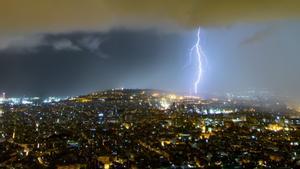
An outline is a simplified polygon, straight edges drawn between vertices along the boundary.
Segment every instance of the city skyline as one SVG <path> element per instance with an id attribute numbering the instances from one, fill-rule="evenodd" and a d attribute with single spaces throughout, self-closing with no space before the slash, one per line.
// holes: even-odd
<path id="1" fill-rule="evenodd" d="M 192 64 L 189 64 L 189 50 L 197 40 L 196 36 L 198 27 L 202 27 L 201 40 L 202 47 L 206 57 L 198 87 L 201 95 L 252 90 L 263 91 L 269 91 L 280 97 L 286 98 L 290 102 L 297 106 L 300 101 L 300 94 L 298 88 L 300 82 L 298 76 L 299 48 L 297 44 L 300 27 L 297 8 L 298 2 L 283 3 L 279 1 L 254 1 L 242 3 L 232 0 L 227 1 L 226 5 L 213 3 L 209 1 L 169 2 L 154 1 L 143 4 L 138 3 L 131 7 L 131 2 L 114 4 L 108 1 L 88 1 L 84 3 L 89 11 L 78 3 L 67 1 L 59 3 L 49 1 L 43 3 L 34 0 L 20 4 L 16 1 L 3 1 L 3 11 L 10 9 L 7 13 L 10 19 L 4 19 L 1 24 L 0 35 L 0 60 L 1 64 L 0 73 L 0 91 L 6 92 L 11 96 L 17 97 L 26 96 L 71 96 L 85 94 L 96 91 L 114 88 L 152 88 L 184 93 L 192 93 L 197 72 L 196 57 L 192 57 Z M 50 6 L 61 5 L 52 16 Z M 207 10 L 213 6 L 220 11 L 213 13 Z M 75 11 L 80 9 L 86 11 L 81 16 Z M 158 9 L 158 13 L 166 17 L 158 17 L 153 10 Z M 98 9 L 106 8 L 113 11 L 105 10 L 94 12 Z M 230 11 L 239 12 L 244 15 L 236 15 Z M 41 16 L 45 19 L 41 22 L 37 16 Z M 61 10 L 67 6 L 70 11 Z M 198 5 L 200 10 L 193 9 Z M 88 16 L 89 20 L 81 19 Z M 267 9 L 263 6 L 273 6 Z M 186 16 L 186 22 L 181 18 Z M 148 10 L 140 11 L 139 8 Z M 182 8 L 183 11 L 176 11 Z"/>
<path id="2" fill-rule="evenodd" d="M 203 168 L 207 169 L 250 168 L 282 168 L 293 169 L 300 168 L 300 65 L 300 1 L 294 0 L 121 0 L 0 0 L 0 168 L 101 169 Z"/>

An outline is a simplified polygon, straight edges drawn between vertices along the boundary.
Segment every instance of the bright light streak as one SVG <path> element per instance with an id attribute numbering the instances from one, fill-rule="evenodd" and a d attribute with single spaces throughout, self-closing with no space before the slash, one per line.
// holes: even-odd
<path id="1" fill-rule="evenodd" d="M 196 52 L 197 75 L 195 80 L 194 83 L 194 94 L 198 94 L 198 87 L 201 80 L 203 69 L 203 65 L 202 61 L 205 59 L 205 55 L 202 48 L 200 43 L 201 41 L 200 34 L 201 30 L 199 26 L 197 33 L 197 40 L 195 44 L 190 50 L 189 56 L 191 61 L 191 59 L 193 54 Z"/>

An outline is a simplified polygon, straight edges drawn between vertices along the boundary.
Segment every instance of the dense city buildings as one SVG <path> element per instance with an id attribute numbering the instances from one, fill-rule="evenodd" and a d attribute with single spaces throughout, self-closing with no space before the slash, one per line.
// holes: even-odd
<path id="1" fill-rule="evenodd" d="M 48 101 L 39 101 L 29 104 L 14 104 L 8 101 L 4 101 L 1 106 L 0 129 L 0 167 L 5 168 L 137 168 L 286 168 L 296 168 L 300 166 L 300 118 L 295 111 L 289 109 L 281 102 L 275 99 L 264 100 L 254 99 L 203 99 L 191 96 L 180 96 L 161 91 L 147 90 L 113 89 L 82 96 L 69 98 L 64 100 L 53 99 Z"/>

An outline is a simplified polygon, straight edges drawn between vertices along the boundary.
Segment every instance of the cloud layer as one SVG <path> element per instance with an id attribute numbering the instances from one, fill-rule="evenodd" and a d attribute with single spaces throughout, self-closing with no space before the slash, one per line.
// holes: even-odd
<path id="1" fill-rule="evenodd" d="M 133 29 L 151 26 L 162 26 L 175 25 L 181 28 L 190 28 L 198 26 L 210 26 L 227 25 L 238 22 L 252 22 L 292 18 L 296 18 L 300 16 L 300 1 L 296 0 L 249 0 L 245 1 L 239 0 L 153 0 L 146 1 L 136 0 L 124 0 L 120 1 L 108 0 L 36 0 L 28 0 L 24 1 L 16 0 L 2 0 L 0 8 L 0 33 L 7 32 L 11 33 L 18 32 L 56 32 L 86 30 L 106 30 L 120 26 Z"/>
<path id="2" fill-rule="evenodd" d="M 16 52 L 25 50 L 29 50 L 34 48 L 37 46 L 43 45 L 44 40 L 42 35 L 30 35 L 32 36 L 26 35 L 15 35 L 13 36 L 5 36 L 1 37 L 0 42 L 0 51 L 5 50 L 12 50 Z M 18 51 L 14 50 L 17 49 L 18 49 Z"/>
<path id="3" fill-rule="evenodd" d="M 103 34 L 83 33 L 68 33 L 64 34 L 60 33 L 61 34 L 40 34 L 26 35 L 28 36 L 23 35 L 9 36 L 0 39 L 0 53 L 2 52 L 14 54 L 28 53 L 32 53 L 41 52 L 38 50 L 45 50 L 45 48 L 58 52 L 62 51 L 90 53 L 88 54 L 93 55 L 103 58 L 107 58 L 109 56 L 101 51 L 101 46 L 104 41 Z M 73 37 L 74 34 L 79 37 Z M 93 36 L 89 35 L 92 34 Z"/>
<path id="4" fill-rule="evenodd" d="M 74 44 L 73 43 L 73 42 L 67 39 L 61 39 L 61 40 L 53 42 L 53 48 L 56 50 L 73 50 L 77 51 L 82 50 L 79 47 Z"/>
<path id="5" fill-rule="evenodd" d="M 296 0 L 192 0 L 124 0 L 120 1 L 108 0 L 29 0 L 24 1 L 16 0 L 2 0 L 0 7 L 0 50 L 4 50 L 9 48 L 21 50 L 26 49 L 31 49 L 37 46 L 43 45 L 42 33 L 69 33 L 79 31 L 91 32 L 92 31 L 101 32 L 120 27 L 130 29 L 157 28 L 164 31 L 172 31 L 180 29 L 192 29 L 199 26 L 208 27 L 230 25 L 235 23 L 244 22 L 242 23 L 292 19 L 297 19 L 300 15 L 300 1 Z M 54 43 L 54 48 L 58 50 L 79 50 L 81 49 L 70 41 L 67 40 Z M 100 45 L 101 41 L 90 39 L 88 38 L 83 40 L 82 45 L 94 51 Z"/>

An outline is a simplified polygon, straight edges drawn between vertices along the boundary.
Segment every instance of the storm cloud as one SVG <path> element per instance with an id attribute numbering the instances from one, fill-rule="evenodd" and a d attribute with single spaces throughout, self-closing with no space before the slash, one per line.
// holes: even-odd
<path id="1" fill-rule="evenodd" d="M 16 0 L 2 0 L 0 7 L 0 33 L 12 33 L 16 32 L 20 33 L 49 32 L 78 31 L 102 30 L 103 31 L 108 30 L 114 27 L 123 27 L 133 29 L 152 27 L 170 28 L 169 26 L 180 28 L 192 28 L 200 26 L 212 26 L 229 25 L 238 22 L 252 22 L 269 21 L 285 19 L 292 19 L 300 16 L 300 1 L 294 0 L 249 0 L 245 1 L 237 0 L 153 0 L 146 1 L 134 0 L 124 0 L 120 1 L 108 0 L 36 0 L 28 0 L 24 1 Z"/>

